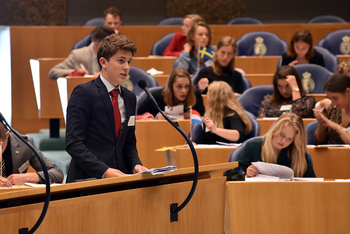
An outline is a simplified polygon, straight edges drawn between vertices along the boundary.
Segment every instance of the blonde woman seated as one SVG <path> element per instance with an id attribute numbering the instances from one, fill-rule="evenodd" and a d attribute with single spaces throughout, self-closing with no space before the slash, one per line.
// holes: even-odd
<path id="1" fill-rule="evenodd" d="M 196 140 L 195 144 L 216 144 L 217 141 L 230 143 L 231 142 L 236 142 L 241 143 L 244 139 L 245 135 L 251 131 L 252 125 L 249 118 L 245 113 L 244 109 L 237 100 L 231 87 L 226 82 L 220 81 L 214 81 L 208 86 L 207 101 L 206 111 L 204 117 L 204 123 L 205 127 Z"/>
<path id="2" fill-rule="evenodd" d="M 278 117 L 290 108 L 286 105 L 291 105 L 290 111 L 298 115 L 303 118 L 313 118 L 313 109 L 315 105 L 316 101 L 313 96 L 306 96 L 302 84 L 301 79 L 298 73 L 293 66 L 280 66 L 277 70 L 273 78 L 273 82 L 274 90 L 273 94 L 269 97 L 265 97 L 265 100 L 263 100 L 259 108 L 257 118 L 270 117 Z"/>
<path id="3" fill-rule="evenodd" d="M 240 166 L 246 173 L 247 177 L 254 177 L 259 173 L 258 169 L 250 163 L 260 161 L 282 165 L 289 167 L 294 171 L 294 177 L 316 177 L 313 167 L 308 157 L 306 142 L 306 134 L 302 118 L 293 113 L 286 113 L 280 117 L 271 127 L 264 137 L 254 139 L 246 143 L 244 148 L 238 161 Z"/>

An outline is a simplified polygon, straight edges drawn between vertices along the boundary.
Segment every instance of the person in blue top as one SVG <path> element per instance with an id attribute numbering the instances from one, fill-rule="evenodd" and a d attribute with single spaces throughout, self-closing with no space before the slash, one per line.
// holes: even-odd
<path id="1" fill-rule="evenodd" d="M 293 170 L 295 177 L 316 177 L 312 164 L 308 156 L 306 141 L 306 134 L 302 118 L 293 113 L 285 113 L 277 120 L 263 137 L 254 139 L 246 143 L 244 148 L 238 161 L 240 166 L 246 173 L 247 177 L 255 177 L 259 173 L 258 169 L 250 163 L 260 161 L 282 165 L 289 167 Z"/>
<path id="2" fill-rule="evenodd" d="M 200 22 L 195 23 L 192 27 L 188 33 L 187 38 L 187 42 L 184 46 L 184 50 L 180 53 L 178 67 L 182 67 L 187 70 L 190 74 L 194 74 L 198 70 L 206 66 L 205 61 L 206 63 L 207 59 L 203 58 L 198 59 L 199 52 L 200 46 L 205 47 L 214 52 L 214 47 L 210 46 L 212 38 L 212 34 L 211 29 L 208 24 L 202 21 L 198 21 Z"/>

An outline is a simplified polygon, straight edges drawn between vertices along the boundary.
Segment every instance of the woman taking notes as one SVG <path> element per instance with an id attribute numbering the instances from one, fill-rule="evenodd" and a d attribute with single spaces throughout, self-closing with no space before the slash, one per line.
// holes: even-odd
<path id="1" fill-rule="evenodd" d="M 326 83 L 324 89 L 328 97 L 331 101 L 331 105 L 329 105 L 324 114 L 324 110 L 314 109 L 314 114 L 319 123 L 318 127 L 315 133 L 315 140 L 320 144 L 350 144 L 350 77 L 344 74 L 336 73 L 329 78 Z"/>
<path id="2" fill-rule="evenodd" d="M 237 45 L 235 39 L 229 36 L 225 36 L 220 38 L 217 44 L 217 47 L 213 58 L 213 62 L 212 66 L 206 67 L 201 69 L 198 74 L 194 84 L 198 84 L 198 89 L 202 91 L 203 94 L 207 93 L 207 88 L 210 83 L 214 81 L 224 81 L 229 84 L 235 93 L 242 93 L 244 90 L 244 86 L 242 77 L 241 73 L 237 72 L 235 69 L 235 56 L 237 49 Z"/>
<path id="3" fill-rule="evenodd" d="M 188 111 L 191 107 L 199 112 L 200 115 L 203 115 L 205 110 L 204 108 L 203 101 L 200 91 L 195 89 L 194 85 L 192 84 L 191 79 L 189 74 L 184 68 L 178 67 L 173 70 L 167 83 L 164 89 L 157 90 L 154 92 L 152 94 L 161 110 L 165 112 L 165 107 L 172 108 L 178 105 L 183 105 L 183 113 L 180 114 L 186 119 L 190 119 L 190 114 Z M 137 110 L 137 113 L 140 114 L 147 112 L 151 113 L 156 119 L 164 119 L 163 117 L 153 105 L 149 99 L 146 99 Z"/>
<path id="4" fill-rule="evenodd" d="M 263 137 L 251 140 L 252 141 L 247 142 L 238 161 L 240 166 L 246 173 L 247 177 L 251 177 L 256 176 L 259 172 L 257 168 L 253 165 L 251 165 L 251 162 L 256 162 L 260 161 L 282 165 L 289 167 L 293 170 L 295 177 L 316 177 L 311 163 L 308 158 L 308 155 L 306 143 L 306 134 L 303 122 L 301 118 L 295 114 L 291 113 L 286 113 L 277 120 Z"/>
<path id="5" fill-rule="evenodd" d="M 247 134 L 251 131 L 252 127 L 251 123 L 243 108 L 237 100 L 231 87 L 226 82 L 220 81 L 215 81 L 208 86 L 207 103 L 204 121 L 203 120 L 205 127 L 198 137 L 195 142 L 198 144 L 216 144 L 217 141 L 230 143 L 231 142 L 242 142 L 246 134 Z"/>

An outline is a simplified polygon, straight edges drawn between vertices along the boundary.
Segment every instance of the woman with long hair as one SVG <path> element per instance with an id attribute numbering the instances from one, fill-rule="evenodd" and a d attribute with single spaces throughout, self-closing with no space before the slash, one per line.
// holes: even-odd
<path id="1" fill-rule="evenodd" d="M 286 113 L 280 117 L 271 127 L 264 137 L 254 139 L 247 142 L 238 161 L 240 166 L 246 173 L 247 177 L 251 177 L 256 176 L 259 172 L 258 170 L 251 162 L 263 161 L 264 162 L 282 165 L 289 167 L 293 170 L 295 177 L 316 177 L 311 163 L 308 156 L 306 141 L 307 138 L 302 118 L 293 113 Z"/>
<path id="2" fill-rule="evenodd" d="M 206 48 L 214 52 L 214 47 L 210 46 L 212 35 L 211 29 L 208 24 L 202 21 L 198 21 L 200 22 L 195 23 L 192 27 L 188 33 L 187 37 L 187 41 L 182 52 L 180 54 L 178 60 L 178 67 L 182 67 L 187 70 L 190 74 L 194 74 L 198 70 L 204 67 L 206 67 L 205 62 L 208 60 L 204 58 L 198 58 L 200 49 L 201 46 Z"/>
<path id="3" fill-rule="evenodd" d="M 244 86 L 242 77 L 241 73 L 237 72 L 235 69 L 235 56 L 237 49 L 237 45 L 235 39 L 229 36 L 225 36 L 220 38 L 217 44 L 217 48 L 215 49 L 215 53 L 213 58 L 213 62 L 212 66 L 206 67 L 201 69 L 198 74 L 194 84 L 198 84 L 198 88 L 203 94 L 207 93 L 207 88 L 210 83 L 214 81 L 224 81 L 229 84 L 235 93 L 242 93 L 244 90 Z"/>
<path id="4" fill-rule="evenodd" d="M 194 23 L 201 21 L 205 21 L 204 20 L 200 15 L 196 14 L 189 14 L 184 17 L 181 28 L 181 32 L 177 32 L 166 48 L 163 53 L 163 56 L 174 56 L 178 57 L 183 49 L 187 41 L 187 35 L 189 31 L 192 27 Z"/>
<path id="5" fill-rule="evenodd" d="M 178 67 L 173 70 L 165 87 L 152 93 L 153 96 L 158 104 L 159 107 L 164 111 L 166 106 L 170 108 L 178 105 L 183 104 L 184 108 L 183 114 L 185 119 L 190 119 L 190 114 L 188 111 L 191 107 L 196 110 L 203 116 L 205 110 L 202 97 L 200 91 L 196 90 L 191 80 L 190 75 L 184 68 Z M 137 111 L 138 115 L 147 112 L 151 113 L 156 119 L 163 119 L 163 117 L 153 105 L 149 99 L 146 99 L 140 106 Z"/>
<path id="6" fill-rule="evenodd" d="M 301 29 L 294 34 L 288 46 L 287 52 L 282 55 L 282 65 L 286 65 L 293 66 L 297 64 L 316 64 L 325 67 L 325 63 L 322 54 L 318 53 L 313 47 L 313 39 L 311 33 L 305 29 Z"/>
<path id="7" fill-rule="evenodd" d="M 303 118 L 313 118 L 313 109 L 315 105 L 316 101 L 313 96 L 306 96 L 303 87 L 300 76 L 293 66 L 280 66 L 277 70 L 273 78 L 274 93 L 270 96 L 266 96 L 260 105 L 257 117 L 259 118 L 268 117 L 278 117 L 286 111 L 290 111 L 298 115 Z M 291 108 L 287 110 L 283 107 L 289 107 L 291 104 Z"/>
<path id="8" fill-rule="evenodd" d="M 325 111 L 318 109 L 314 108 L 314 114 L 319 123 L 318 127 L 315 133 L 315 139 L 318 144 L 350 144 L 350 77 L 344 74 L 340 73 L 336 73 L 329 78 L 325 84 L 324 89 L 331 103 Z"/>
<path id="9" fill-rule="evenodd" d="M 232 89 L 226 82 L 220 81 L 213 81 L 208 87 L 207 102 L 206 111 L 204 117 L 204 121 L 205 129 L 200 134 L 194 143 L 201 144 L 215 144 L 218 142 L 242 142 L 244 138 L 252 129 L 252 125 L 249 118 L 246 114 L 243 107 L 240 104 L 236 98 Z"/>

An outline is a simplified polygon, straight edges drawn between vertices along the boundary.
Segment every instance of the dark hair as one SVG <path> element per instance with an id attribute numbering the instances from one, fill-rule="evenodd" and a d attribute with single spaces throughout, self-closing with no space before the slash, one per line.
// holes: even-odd
<path id="1" fill-rule="evenodd" d="M 104 13 L 104 18 L 106 18 L 107 14 L 110 14 L 114 16 L 115 17 L 119 16 L 121 20 L 122 18 L 121 12 L 115 7 L 113 6 L 108 8 L 104 11 L 103 15 Z"/>
<path id="2" fill-rule="evenodd" d="M 2 123 L 0 123 L 0 140 L 6 140 L 6 133 L 7 131 Z"/>
<path id="3" fill-rule="evenodd" d="M 301 29 L 294 34 L 288 46 L 287 52 L 287 56 L 289 57 L 293 57 L 293 58 L 297 56 L 295 51 L 294 48 L 294 44 L 297 42 L 302 41 L 308 44 L 310 47 L 308 51 L 305 56 L 306 60 L 308 60 L 309 61 L 314 55 L 313 40 L 311 33 L 310 34 L 309 30 L 303 29 Z"/>
<path id="4" fill-rule="evenodd" d="M 187 78 L 190 82 L 190 87 L 184 103 L 185 108 L 189 108 L 191 106 L 193 107 L 196 103 L 195 88 L 191 80 L 191 79 L 190 75 L 188 71 L 181 67 L 176 67 L 171 73 L 168 81 L 165 88 L 162 93 L 162 94 L 164 101 L 167 105 L 168 106 L 172 107 L 174 103 L 173 100 L 173 85 L 176 79 L 176 78 L 180 77 L 183 78 Z"/>
<path id="5" fill-rule="evenodd" d="M 344 93 L 349 86 L 350 88 L 350 77 L 344 74 L 340 73 L 335 73 L 337 74 L 333 74 L 327 81 L 324 86 L 324 90 L 327 91 L 331 92 Z"/>
<path id="6" fill-rule="evenodd" d="M 292 97 L 291 97 L 287 100 L 281 95 L 278 89 L 277 80 L 280 79 L 286 79 L 288 75 L 292 75 L 295 76 L 300 92 L 301 97 L 305 96 L 305 94 L 300 76 L 296 70 L 293 66 L 284 65 L 280 67 L 279 67 L 273 77 L 273 81 L 274 91 L 269 101 L 273 106 L 277 106 L 283 102 L 291 103 L 292 101 Z"/>
<path id="7" fill-rule="evenodd" d="M 134 43 L 129 39 L 126 36 L 122 35 L 111 34 L 104 39 L 100 42 L 97 51 L 97 58 L 99 62 L 101 57 L 103 57 L 108 61 L 112 56 L 116 54 L 118 50 L 122 50 L 131 51 L 133 57 L 137 51 L 137 49 Z"/>
<path id="8" fill-rule="evenodd" d="M 92 41 L 101 41 L 106 37 L 116 32 L 112 29 L 106 26 L 98 26 L 92 30 L 91 35 Z"/>
<path id="9" fill-rule="evenodd" d="M 231 46 L 233 50 L 234 55 L 236 54 L 237 48 L 237 44 L 235 39 L 229 36 L 225 36 L 220 38 L 217 44 L 217 50 L 218 50 L 223 46 Z M 213 67 L 213 70 L 216 75 L 221 76 L 223 75 L 222 67 L 219 63 L 217 56 L 217 53 L 214 54 L 214 55 L 212 67 Z M 233 57 L 228 66 L 233 73 L 235 66 L 235 57 Z"/>

